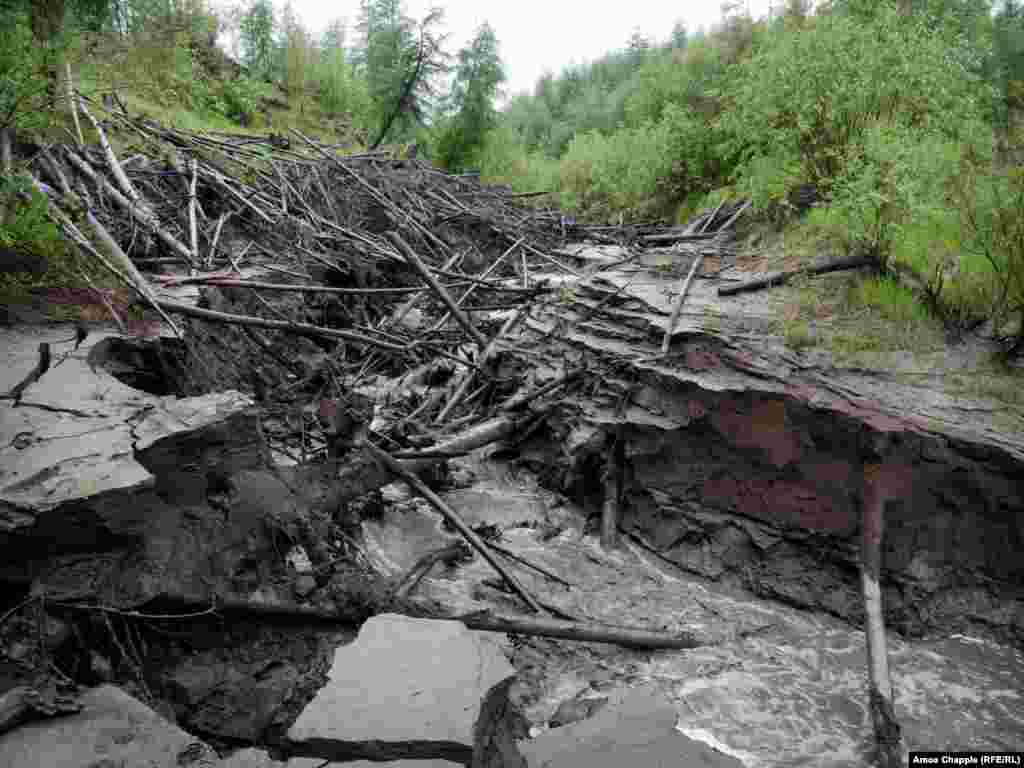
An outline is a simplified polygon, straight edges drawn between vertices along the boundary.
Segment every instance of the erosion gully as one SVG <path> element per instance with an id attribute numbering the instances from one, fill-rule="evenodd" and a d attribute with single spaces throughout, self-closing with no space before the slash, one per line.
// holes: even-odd
<path id="1" fill-rule="evenodd" d="M 679 730 L 741 759 L 750 768 L 810 765 L 835 767 L 868 765 L 873 742 L 866 697 L 866 651 L 863 631 L 838 618 L 755 597 L 686 573 L 626 535 L 618 551 L 603 551 L 584 511 L 540 487 L 532 475 L 508 463 L 475 456 L 461 472 L 475 478 L 470 486 L 447 493 L 447 499 L 474 525 L 489 524 L 501 527 L 503 546 L 570 581 L 570 588 L 526 568 L 516 570 L 528 588 L 559 609 L 600 623 L 670 630 L 689 629 L 707 637 L 707 644 L 693 650 L 640 652 L 597 643 L 572 643 L 536 638 L 511 637 L 511 656 L 520 676 L 519 701 L 536 734 L 543 731 L 562 702 L 598 699 L 615 687 L 655 684 L 676 704 Z M 896 695 L 895 705 L 907 749 L 1021 749 L 1024 744 L 1024 654 L 1014 648 L 963 634 L 912 640 L 889 634 L 889 651 Z M 376 566 L 394 574 L 406 569 L 420 556 L 454 538 L 426 505 L 395 484 L 385 489 L 386 504 L 381 518 L 364 522 L 365 541 Z M 468 565 L 434 571 L 418 587 L 419 594 L 468 611 L 498 605 L 512 610 L 516 598 L 501 591 L 487 563 L 478 558 Z"/>

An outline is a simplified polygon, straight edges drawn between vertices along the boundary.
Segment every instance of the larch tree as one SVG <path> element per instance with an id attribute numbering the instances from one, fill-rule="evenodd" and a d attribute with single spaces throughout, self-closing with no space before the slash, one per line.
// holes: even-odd
<path id="1" fill-rule="evenodd" d="M 494 101 L 506 76 L 499 52 L 499 44 L 493 29 L 486 21 L 479 29 L 471 42 L 459 52 L 456 73 L 449 101 L 449 109 L 453 112 L 439 141 L 438 154 L 440 162 L 450 170 L 460 170 L 475 159 L 483 145 L 486 135 L 496 124 Z"/>
<path id="2" fill-rule="evenodd" d="M 273 60 L 275 23 L 273 7 L 270 0 L 255 0 L 242 17 L 240 25 L 240 37 L 243 61 L 252 76 L 263 79 L 269 79 L 272 70 Z"/>

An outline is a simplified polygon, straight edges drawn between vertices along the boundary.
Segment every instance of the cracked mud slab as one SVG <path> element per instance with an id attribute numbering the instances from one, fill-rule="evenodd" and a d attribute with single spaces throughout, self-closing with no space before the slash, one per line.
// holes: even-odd
<path id="1" fill-rule="evenodd" d="M 233 391 L 192 398 L 157 397 L 129 387 L 89 361 L 90 353 L 97 343 L 116 334 L 98 332 L 90 334 L 77 350 L 73 349 L 74 326 L 60 324 L 0 330 L 0 391 L 9 391 L 36 366 L 39 342 L 50 343 L 52 351 L 51 368 L 25 390 L 18 405 L 9 399 L 0 401 L 0 529 L 10 532 L 34 524 L 36 515 L 69 502 L 115 491 L 128 491 L 149 486 L 154 478 L 137 460 L 137 453 L 168 437 L 193 432 L 226 419 L 252 405 L 248 397 Z"/>
<path id="2" fill-rule="evenodd" d="M 419 619 L 384 613 L 364 622 L 356 642 L 337 648 L 327 684 L 299 716 L 287 734 L 292 748 L 300 755 L 336 760 L 363 758 L 374 760 L 401 759 L 439 759 L 468 763 L 474 752 L 475 730 L 488 695 L 515 674 L 494 638 L 466 629 L 462 622 Z"/>
<path id="3" fill-rule="evenodd" d="M 27 724 L 0 736 L 0 764 L 6 768 L 96 768 L 100 766 L 146 766 L 150 768 L 184 768 L 191 765 L 198 766 L 211 765 L 212 749 L 165 719 L 139 701 L 113 686 L 103 685 L 86 692 L 82 697 L 83 710 L 77 714 Z"/>

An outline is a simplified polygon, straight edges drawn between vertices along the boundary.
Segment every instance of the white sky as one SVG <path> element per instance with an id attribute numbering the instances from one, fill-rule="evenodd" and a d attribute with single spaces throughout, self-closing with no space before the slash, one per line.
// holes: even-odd
<path id="1" fill-rule="evenodd" d="M 721 19 L 721 0 L 683 0 L 679 2 L 652 0 L 600 1 L 586 0 L 405 0 L 406 11 L 412 18 L 422 18 L 430 6 L 444 8 L 446 32 L 450 33 L 447 48 L 453 55 L 471 39 L 476 29 L 486 20 L 495 28 L 508 79 L 504 87 L 507 95 L 531 89 L 546 70 L 557 74 L 565 65 L 592 60 L 611 50 L 625 47 L 634 29 L 656 41 L 666 41 L 676 20 L 680 18 L 691 32 L 702 26 L 705 30 Z M 358 18 L 358 0 L 292 0 L 296 12 L 304 25 L 318 35 L 333 18 L 345 17 L 351 27 Z M 767 15 L 772 0 L 742 0 L 754 17 Z M 781 6 L 783 0 L 775 0 L 775 6 Z"/>

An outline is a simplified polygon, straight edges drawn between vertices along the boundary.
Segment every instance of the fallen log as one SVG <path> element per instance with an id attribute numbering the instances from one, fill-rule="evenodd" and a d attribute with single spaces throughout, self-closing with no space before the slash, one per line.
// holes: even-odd
<path id="1" fill-rule="evenodd" d="M 612 627 L 540 617 L 516 617 L 493 614 L 488 611 L 482 611 L 461 616 L 452 617 L 462 622 L 470 629 L 549 637 L 584 642 L 604 642 L 635 649 L 691 649 L 708 644 L 689 632 L 671 633 L 640 629 Z"/>
<path id="2" fill-rule="evenodd" d="M 812 266 L 796 270 L 771 272 L 759 278 L 720 287 L 718 291 L 718 296 L 729 296 L 744 292 L 753 291 L 784 284 L 794 277 L 806 275 L 810 276 L 823 274 L 838 271 L 877 266 L 877 260 L 871 257 L 857 256 L 852 256 L 824 262 L 819 262 Z"/>
<path id="3" fill-rule="evenodd" d="M 387 236 L 399 250 L 408 264 L 416 270 L 424 282 L 446 306 L 454 319 L 458 322 L 480 350 L 485 350 L 488 345 L 488 340 L 483 335 L 473 324 L 444 288 L 434 277 L 408 244 L 401 237 L 396 231 L 388 231 Z"/>
<path id="4" fill-rule="evenodd" d="M 366 449 L 391 472 L 423 497 L 456 528 L 466 540 L 498 573 L 511 588 L 527 605 L 535 613 L 544 613 L 543 609 L 529 592 L 507 568 L 496 558 L 487 545 L 462 519 L 459 515 L 446 504 L 416 476 L 407 470 L 396 460 L 387 453 L 370 443 L 366 443 Z"/>
<path id="5" fill-rule="evenodd" d="M 868 707 L 871 715 L 876 744 L 875 757 L 880 768 L 898 768 L 904 764 L 901 742 L 901 730 L 894 711 L 894 698 L 889 669 L 880 581 L 881 577 L 882 549 L 885 522 L 884 511 L 888 487 L 894 484 L 892 478 L 900 473 L 889 473 L 884 463 L 864 466 L 864 502 L 862 512 L 861 581 L 865 615 L 865 631 L 868 665 Z"/>
<path id="6" fill-rule="evenodd" d="M 525 306 L 520 311 L 508 318 L 496 335 L 486 346 L 480 354 L 476 364 L 483 367 L 495 353 L 498 348 L 499 343 L 523 317 L 529 309 Z M 469 368 L 461 376 L 461 380 L 446 404 L 441 410 L 435 419 L 435 424 L 443 424 L 454 409 L 463 399 L 474 379 L 473 370 Z"/>
<path id="7" fill-rule="evenodd" d="M 110 144 L 102 125 L 94 118 L 85 105 L 84 101 L 78 100 L 77 106 L 90 122 L 96 131 L 106 160 L 110 171 L 124 195 L 137 207 L 141 207 L 148 216 L 153 216 L 152 212 L 138 191 L 127 177 Z M 84 141 L 80 141 L 79 146 L 84 146 Z M 79 124 L 76 115 L 75 123 Z"/>
<path id="8" fill-rule="evenodd" d="M 71 163 L 94 183 L 121 207 L 127 211 L 132 217 L 150 231 L 176 254 L 190 264 L 195 266 L 192 254 L 190 250 L 162 227 L 158 219 L 148 209 L 136 204 L 124 195 L 105 178 L 97 173 L 89 164 L 74 152 L 67 150 L 66 155 Z"/>
<path id="9" fill-rule="evenodd" d="M 265 328 L 307 336 L 318 336 L 341 339 L 394 352 L 406 352 L 410 347 L 377 340 L 361 334 L 303 323 L 267 319 L 253 316 L 239 315 L 204 309 L 181 303 L 165 300 L 159 300 L 156 305 L 165 311 L 194 317 L 215 322 Z"/>
<path id="10" fill-rule="evenodd" d="M 381 595 L 381 600 L 376 602 L 370 594 L 368 600 L 354 601 L 339 609 L 331 610 L 316 606 L 279 601 L 254 601 L 238 598 L 210 601 L 182 595 L 164 594 L 160 599 L 160 605 L 174 605 L 191 614 L 156 616 L 162 620 L 184 621 L 192 619 L 202 620 L 212 615 L 227 614 L 267 618 L 273 620 L 312 622 L 332 625 L 357 626 L 376 613 L 396 613 L 416 618 L 460 621 L 469 629 L 554 638 L 582 642 L 602 642 L 634 649 L 690 649 L 708 645 L 708 641 L 689 631 L 671 632 L 579 622 L 534 616 L 509 616 L 494 614 L 487 610 L 457 615 L 444 611 L 441 607 L 404 598 Z M 153 621 L 154 615 L 132 610 L 120 610 L 94 604 L 55 602 L 50 605 L 74 611 L 115 613 L 126 618 L 137 618 Z"/>
<path id="11" fill-rule="evenodd" d="M 682 284 L 661 344 L 661 354 L 664 355 L 668 354 L 672 336 L 682 311 L 689 288 L 704 259 L 704 253 L 700 253 L 695 259 L 687 276 Z"/>
<path id="12" fill-rule="evenodd" d="M 417 560 L 414 564 L 401 578 L 393 593 L 395 597 L 406 598 L 413 592 L 430 571 L 436 563 L 441 562 L 450 567 L 472 556 L 465 542 L 457 540 L 453 543 L 438 550 L 428 553 Z"/>
<path id="13" fill-rule="evenodd" d="M 683 227 L 678 231 L 646 235 L 640 236 L 639 240 L 646 244 L 685 242 L 697 242 L 710 240 L 717 236 L 717 232 L 711 233 L 686 233 Z"/>
<path id="14" fill-rule="evenodd" d="M 496 259 L 491 264 L 478 278 L 485 281 L 504 261 L 525 238 L 525 236 L 519 239 Z M 457 302 L 460 308 L 473 293 L 480 284 L 474 281 Z M 444 327 L 452 316 L 448 311 L 434 326 L 434 330 L 439 330 Z"/>
<path id="15" fill-rule="evenodd" d="M 521 409 L 533 401 L 562 387 L 575 382 L 582 377 L 583 370 L 576 370 L 565 374 L 532 392 L 520 395 L 515 395 L 500 406 L 499 411 L 503 413 L 509 413 Z"/>
<path id="16" fill-rule="evenodd" d="M 568 588 L 573 588 L 574 585 L 557 574 L 529 560 L 498 544 L 491 542 L 489 546 L 506 557 L 530 569 L 535 571 L 556 582 Z"/>
<path id="17" fill-rule="evenodd" d="M 341 505 L 384 486 L 393 481 L 394 475 L 364 454 L 340 467 L 334 463 L 303 468 L 298 471 L 300 484 L 327 482 L 332 488 L 323 503 L 326 509 L 335 510 Z M 431 446 L 430 450 L 438 455 L 431 458 L 401 461 L 402 467 L 411 472 L 419 472 L 444 460 L 443 454 L 468 452 L 505 438 L 520 430 L 533 416 L 500 416 L 482 423 L 460 434 Z"/>

